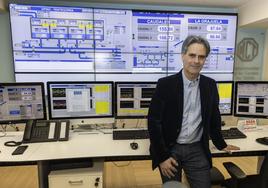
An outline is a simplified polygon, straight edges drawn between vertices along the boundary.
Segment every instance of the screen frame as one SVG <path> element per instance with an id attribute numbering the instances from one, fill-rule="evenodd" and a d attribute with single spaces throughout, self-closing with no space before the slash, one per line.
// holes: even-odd
<path id="1" fill-rule="evenodd" d="M 0 124 L 9 124 L 24 123 L 28 121 L 29 120 L 47 120 L 46 99 L 45 101 L 45 90 L 44 83 L 42 82 L 18 82 L 10 83 L 12 82 L 8 82 L 6 83 L 0 83 L 0 87 L 2 86 L 6 87 L 11 86 L 29 86 L 40 86 L 41 88 L 42 105 L 43 109 L 43 113 L 44 117 L 43 118 L 29 119 L 9 120 L 1 120 L 0 118 Z"/>
<path id="2" fill-rule="evenodd" d="M 236 81 L 235 84 L 235 95 L 234 99 L 235 97 L 234 104 L 234 116 L 237 117 L 241 117 L 256 118 L 262 118 L 267 119 L 268 117 L 268 115 L 258 115 L 242 114 L 238 114 L 236 109 L 237 105 L 238 89 L 238 85 L 241 84 L 267 84 L 268 86 L 268 81 Z"/>
<path id="3" fill-rule="evenodd" d="M 47 82 L 47 88 L 48 104 L 49 118 L 50 120 L 65 119 L 85 119 L 102 118 L 113 118 L 114 116 L 114 82 L 110 81 L 50 81 L 52 82 Z M 111 115 L 106 115 L 100 116 L 96 115 L 90 116 L 86 116 L 68 117 L 52 117 L 52 107 L 50 101 L 51 103 L 50 90 L 50 85 L 52 85 L 53 84 L 111 84 Z"/>
<path id="4" fill-rule="evenodd" d="M 118 115 L 117 109 L 118 105 L 117 100 L 118 93 L 117 92 L 117 88 L 119 84 L 156 84 L 157 87 L 157 81 L 153 82 L 155 81 L 128 81 L 129 82 L 125 81 L 118 81 L 120 82 L 115 82 L 115 87 L 114 91 L 115 95 L 114 99 L 115 107 L 115 119 L 146 119 L 148 115 L 132 115 L 134 116 L 126 115 Z"/>
<path id="5" fill-rule="evenodd" d="M 219 114 L 222 116 L 226 116 L 233 115 L 234 101 L 234 81 L 216 81 L 216 84 L 220 83 L 219 84 L 223 83 L 232 84 L 231 100 L 231 112 L 229 113 Z M 219 100 L 220 100 L 220 96 L 219 95 Z M 220 105 L 220 101 L 219 102 Z"/>

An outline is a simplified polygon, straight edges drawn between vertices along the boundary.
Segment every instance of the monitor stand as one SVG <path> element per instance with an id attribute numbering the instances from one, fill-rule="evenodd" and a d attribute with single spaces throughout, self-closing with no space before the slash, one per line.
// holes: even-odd
<path id="1" fill-rule="evenodd" d="M 96 131 L 96 125 L 94 124 L 81 124 L 83 125 L 78 125 L 76 126 L 78 127 L 74 128 L 74 132 L 92 132 Z"/>

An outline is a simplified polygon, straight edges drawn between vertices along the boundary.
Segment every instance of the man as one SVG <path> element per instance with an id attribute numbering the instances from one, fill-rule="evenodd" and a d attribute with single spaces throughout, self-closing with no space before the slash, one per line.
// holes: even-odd
<path id="1" fill-rule="evenodd" d="M 180 181 L 181 177 L 181 169 L 183 169 L 191 188 L 210 188 L 210 182 L 211 154 L 209 148 L 209 138 L 210 136 L 215 146 L 220 150 L 224 150 L 228 152 L 239 149 L 238 147 L 226 144 L 221 134 L 221 116 L 218 108 L 219 102 L 219 98 L 216 84 L 214 80 L 199 74 L 210 51 L 210 46 L 207 40 L 197 36 L 188 36 L 182 44 L 182 53 L 183 69 L 178 73 L 174 75 L 159 79 L 149 110 L 148 117 L 148 128 L 150 136 L 150 152 L 153 163 L 153 169 L 159 167 L 163 183 L 170 181 Z"/>

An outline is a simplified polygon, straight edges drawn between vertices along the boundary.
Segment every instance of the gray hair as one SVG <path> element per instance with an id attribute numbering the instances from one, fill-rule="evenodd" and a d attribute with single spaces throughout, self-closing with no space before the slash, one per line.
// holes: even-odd
<path id="1" fill-rule="evenodd" d="M 210 45 L 208 41 L 204 38 L 203 38 L 200 36 L 193 35 L 189 35 L 184 41 L 182 45 L 181 53 L 184 54 L 186 54 L 188 50 L 188 47 L 193 44 L 195 43 L 202 44 L 206 49 L 206 58 L 209 55 L 210 51 Z"/>

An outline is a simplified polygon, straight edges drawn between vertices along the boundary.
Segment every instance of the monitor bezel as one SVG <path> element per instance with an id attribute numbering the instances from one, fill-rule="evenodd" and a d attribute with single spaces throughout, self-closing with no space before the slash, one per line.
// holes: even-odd
<path id="1" fill-rule="evenodd" d="M 114 101 L 115 105 L 115 118 L 118 119 L 146 119 L 148 115 L 132 115 L 134 116 L 128 115 L 118 115 L 117 108 L 118 107 L 117 100 L 117 88 L 119 84 L 156 84 L 157 87 L 157 81 L 117 81 L 119 82 L 115 82 L 115 87 L 114 92 L 115 90 L 115 98 L 114 96 L 115 103 Z"/>
<path id="2" fill-rule="evenodd" d="M 226 113 L 222 114 L 222 113 L 219 115 L 224 116 L 228 116 L 233 115 L 234 101 L 234 81 L 216 81 L 216 85 L 217 84 L 225 83 L 230 84 L 228 83 L 232 84 L 231 100 L 231 112 L 230 113 Z M 218 99 L 220 100 L 220 98 Z M 220 101 L 218 102 L 220 103 Z"/>
<path id="3" fill-rule="evenodd" d="M 9 120 L 1 120 L 0 118 L 0 124 L 9 124 L 24 123 L 28 121 L 29 120 L 47 120 L 47 116 L 45 95 L 45 90 L 44 83 L 42 82 L 17 82 L 11 83 L 13 82 L 8 82 L 6 83 L 0 83 L 0 87 L 2 86 L 6 87 L 11 86 L 41 86 L 41 95 L 42 99 L 43 115 L 45 117 L 41 118 L 31 119 L 27 119 Z"/>
<path id="4" fill-rule="evenodd" d="M 237 101 L 238 93 L 237 95 L 238 89 L 238 85 L 241 84 L 267 84 L 268 86 L 268 81 L 236 81 L 235 84 L 235 95 L 234 99 L 235 97 L 234 104 L 234 116 L 237 117 L 255 118 L 262 118 L 267 119 L 268 117 L 268 115 L 258 115 L 242 114 L 238 114 L 236 108 L 237 110 Z"/>
<path id="5" fill-rule="evenodd" d="M 52 82 L 47 82 L 47 87 L 48 103 L 49 119 L 53 120 L 60 119 L 85 119 L 102 118 L 113 118 L 114 116 L 114 82 L 110 81 L 50 81 Z M 52 117 L 52 107 L 50 101 L 51 101 L 50 92 L 50 85 L 52 85 L 53 84 L 111 84 L 111 115 L 104 115 L 100 116 L 96 115 L 90 116 L 86 116 L 68 117 Z"/>

